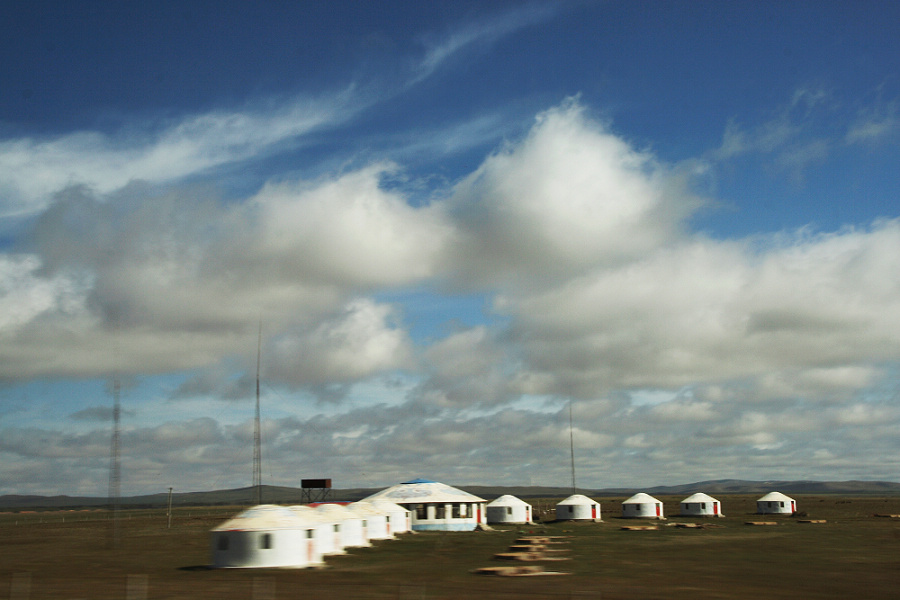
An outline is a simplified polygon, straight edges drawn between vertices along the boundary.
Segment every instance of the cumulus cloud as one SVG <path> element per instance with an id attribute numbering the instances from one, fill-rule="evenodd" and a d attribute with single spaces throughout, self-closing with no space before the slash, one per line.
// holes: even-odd
<path id="1" fill-rule="evenodd" d="M 10 290 L 2 299 L 7 309 L 0 325 L 0 335 L 19 343 L 5 345 L 3 376 L 14 378 L 56 372 L 89 374 L 143 372 L 211 366 L 228 355 L 248 350 L 247 340 L 261 317 L 273 331 L 286 327 L 307 327 L 362 291 L 412 283 L 432 276 L 448 229 L 438 209 L 411 207 L 396 194 L 379 189 L 380 166 L 306 184 L 268 186 L 242 205 L 222 205 L 207 189 L 183 188 L 158 196 L 139 186 L 120 191 L 112 203 L 81 187 L 68 190 L 35 222 L 31 254 L 4 257 L 1 276 Z M 382 338 L 400 357 L 403 343 Z M 313 377 L 317 381 L 333 379 L 333 374 Z M 43 353 L 45 360 L 34 362 L 35 353 Z"/>
<path id="2" fill-rule="evenodd" d="M 420 475 L 469 483 L 522 483 L 537 469 L 554 483 L 568 485 L 569 401 L 572 407 L 579 480 L 612 487 L 629 481 L 637 464 L 649 483 L 707 475 L 774 478 L 771 457 L 777 452 L 785 473 L 818 455 L 823 475 L 864 436 L 870 450 L 894 452 L 900 420 L 889 381 L 900 352 L 900 221 L 889 219 L 832 232 L 797 231 L 719 241 L 690 231 L 689 218 L 700 204 L 684 174 L 618 137 L 571 99 L 539 116 L 528 134 L 488 156 L 477 169 L 430 203 L 415 206 L 403 192 L 383 184 L 396 166 L 377 164 L 312 180 L 270 182 L 251 196 L 225 202 L 209 189 L 177 186 L 163 192 L 133 184 L 106 194 L 84 187 L 67 188 L 35 221 L 32 238 L 16 253 L 0 255 L 0 374 L 7 382 L 32 378 L 195 372 L 166 396 L 179 398 L 180 419 L 131 429 L 125 438 L 137 486 L 158 484 L 160 473 L 206 482 L 204 487 L 247 485 L 240 475 L 221 475 L 228 465 L 248 461 L 252 427 L 246 412 L 213 418 L 187 398 L 247 398 L 255 359 L 257 326 L 262 318 L 267 385 L 288 396 L 264 428 L 272 482 L 296 486 L 296 473 L 344 473 L 348 485 Z M 98 426 L 95 432 L 66 433 L 33 427 L 7 428 L 0 436 L 0 477 L 13 475 L 41 460 L 85 461 L 82 473 L 101 468 L 108 453 L 108 433 Z M 431 294 L 472 292 L 490 298 L 490 308 L 472 325 L 457 325 L 442 338 L 415 339 L 404 317 L 404 293 L 425 287 Z M 390 403 L 353 395 L 353 387 L 399 371 L 410 374 Z M 102 413 L 92 403 L 72 416 L 81 423 Z M 503 474 L 481 468 L 488 456 Z M 315 405 L 310 395 L 344 402 Z M 872 475 L 890 472 L 883 462 Z"/>
<path id="3" fill-rule="evenodd" d="M 376 304 L 368 299 L 359 299 L 349 303 L 340 314 L 322 322 L 309 331 L 287 332 L 279 335 L 274 339 L 269 353 L 272 361 L 266 372 L 279 380 L 312 386 L 333 383 L 346 383 L 375 374 L 413 366 L 412 349 L 405 331 L 391 322 L 392 310 L 390 306 Z"/>
<path id="4" fill-rule="evenodd" d="M 540 294 L 500 296 L 497 306 L 513 318 L 513 331 L 531 368 L 544 376 L 545 392 L 588 396 L 618 387 L 675 387 L 699 381 L 713 382 L 757 376 L 786 369 L 819 369 L 820 376 L 841 365 L 845 370 L 837 371 L 861 387 L 870 381 L 862 361 L 896 360 L 899 348 L 890 340 L 900 333 L 892 316 L 898 314 L 895 252 L 900 249 L 900 222 L 884 221 L 866 231 L 852 230 L 835 234 L 796 237 L 789 245 L 757 250 L 746 244 L 698 239 L 661 248 L 623 267 L 600 269 Z"/>
<path id="5" fill-rule="evenodd" d="M 492 283 L 532 285 L 541 280 L 565 280 L 593 266 L 627 262 L 678 236 L 684 220 L 698 204 L 681 183 L 647 154 L 641 153 L 585 115 L 583 107 L 573 100 L 539 115 L 535 125 L 525 139 L 487 158 L 479 168 L 457 186 L 449 204 L 460 235 L 447 262 L 460 272 L 462 279 L 490 287 Z"/>

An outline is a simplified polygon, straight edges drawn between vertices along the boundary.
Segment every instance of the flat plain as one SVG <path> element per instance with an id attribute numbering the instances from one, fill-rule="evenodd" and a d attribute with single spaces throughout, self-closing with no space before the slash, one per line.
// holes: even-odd
<path id="1" fill-rule="evenodd" d="M 653 598 L 665 599 L 896 598 L 900 587 L 900 518 L 883 515 L 900 515 L 900 497 L 796 496 L 800 516 L 755 516 L 755 495 L 719 495 L 726 517 L 707 519 L 677 516 L 680 497 L 659 497 L 665 504 L 667 521 L 639 523 L 660 525 L 656 530 L 628 531 L 621 528 L 636 522 L 619 518 L 622 497 L 595 497 L 603 509 L 603 523 L 544 522 L 527 526 L 496 526 L 494 531 L 465 533 L 433 532 L 410 534 L 327 559 L 324 569 L 209 569 L 209 530 L 243 508 L 239 507 L 181 508 L 174 511 L 169 528 L 165 510 L 122 510 L 116 526 L 105 511 L 62 511 L 0 514 L 0 600 L 91 600 L 220 599 L 275 600 L 294 598 L 424 599 Z M 565 572 L 566 576 L 496 577 L 473 574 L 480 567 L 510 565 L 495 558 L 524 535 L 561 536 L 568 560 L 540 563 L 546 570 Z M 555 499 L 528 499 L 538 513 L 551 520 Z M 747 521 L 775 521 L 770 526 L 749 526 Z M 676 523 L 698 523 L 702 528 L 676 527 Z"/>

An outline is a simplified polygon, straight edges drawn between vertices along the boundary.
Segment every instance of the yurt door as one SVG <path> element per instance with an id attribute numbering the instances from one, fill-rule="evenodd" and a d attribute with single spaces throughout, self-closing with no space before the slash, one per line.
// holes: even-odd
<path id="1" fill-rule="evenodd" d="M 719 509 L 718 502 L 714 502 L 712 503 L 713 507 L 713 511 L 716 516 L 719 514 Z"/>
<path id="2" fill-rule="evenodd" d="M 660 517 L 661 510 L 661 506 L 658 502 L 656 505 L 656 516 L 659 517 Z"/>

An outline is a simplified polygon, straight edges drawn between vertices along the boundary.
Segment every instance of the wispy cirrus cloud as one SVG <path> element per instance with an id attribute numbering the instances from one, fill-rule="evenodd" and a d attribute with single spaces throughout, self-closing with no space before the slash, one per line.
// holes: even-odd
<path id="1" fill-rule="evenodd" d="M 222 166 L 263 156 L 285 145 L 298 144 L 303 136 L 322 128 L 343 123 L 366 104 L 350 86 L 344 90 L 321 98 L 296 98 L 280 105 L 191 115 L 169 122 L 139 124 L 138 128 L 124 127 L 111 133 L 81 131 L 50 138 L 27 137 L 0 141 L 0 188 L 4 193 L 0 205 L 0 217 L 37 214 L 50 203 L 54 194 L 68 187 L 82 185 L 100 194 L 113 192 L 136 180 L 154 183 L 170 183 Z"/>
<path id="2" fill-rule="evenodd" d="M 520 29 L 547 19 L 556 12 L 556 8 L 549 4 L 528 4 L 490 18 L 471 22 L 456 29 L 447 34 L 436 36 L 425 41 L 427 51 L 424 57 L 416 64 L 410 85 L 417 83 L 429 77 L 450 59 L 468 48 L 479 45 L 488 45 Z"/>

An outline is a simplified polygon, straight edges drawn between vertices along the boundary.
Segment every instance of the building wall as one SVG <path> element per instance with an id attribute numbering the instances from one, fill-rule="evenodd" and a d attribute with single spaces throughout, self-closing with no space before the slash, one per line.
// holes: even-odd
<path id="1" fill-rule="evenodd" d="M 556 507 L 556 520 L 584 520 L 601 519 L 601 512 L 599 504 L 594 503 L 592 504 L 558 504 Z"/>
<path id="2" fill-rule="evenodd" d="M 531 521 L 529 507 L 526 505 L 516 505 L 512 506 L 486 506 L 486 517 L 488 523 L 527 523 Z"/>
<path id="3" fill-rule="evenodd" d="M 216 531 L 211 533 L 212 555 L 212 565 L 217 568 L 244 568 L 289 567 L 299 568 L 322 563 L 322 556 L 316 543 L 315 529 L 290 529 L 266 531 Z"/>
<path id="4" fill-rule="evenodd" d="M 473 531 L 484 519 L 484 503 L 411 503 L 403 505 L 411 512 L 411 528 L 415 531 L 435 530 L 442 531 Z"/>
<path id="5" fill-rule="evenodd" d="M 664 518 L 664 513 L 662 503 L 628 503 L 623 505 L 623 511 L 622 516 L 628 518 Z"/>
<path id="6" fill-rule="evenodd" d="M 690 516 L 721 516 L 721 507 L 719 501 L 713 502 L 700 502 L 682 503 L 681 511 L 681 515 Z M 718 510 L 716 510 L 716 505 L 719 504 Z"/>
<path id="7" fill-rule="evenodd" d="M 785 500 L 783 501 L 757 501 L 758 514 L 791 514 L 796 511 L 796 503 L 792 500 Z"/>

